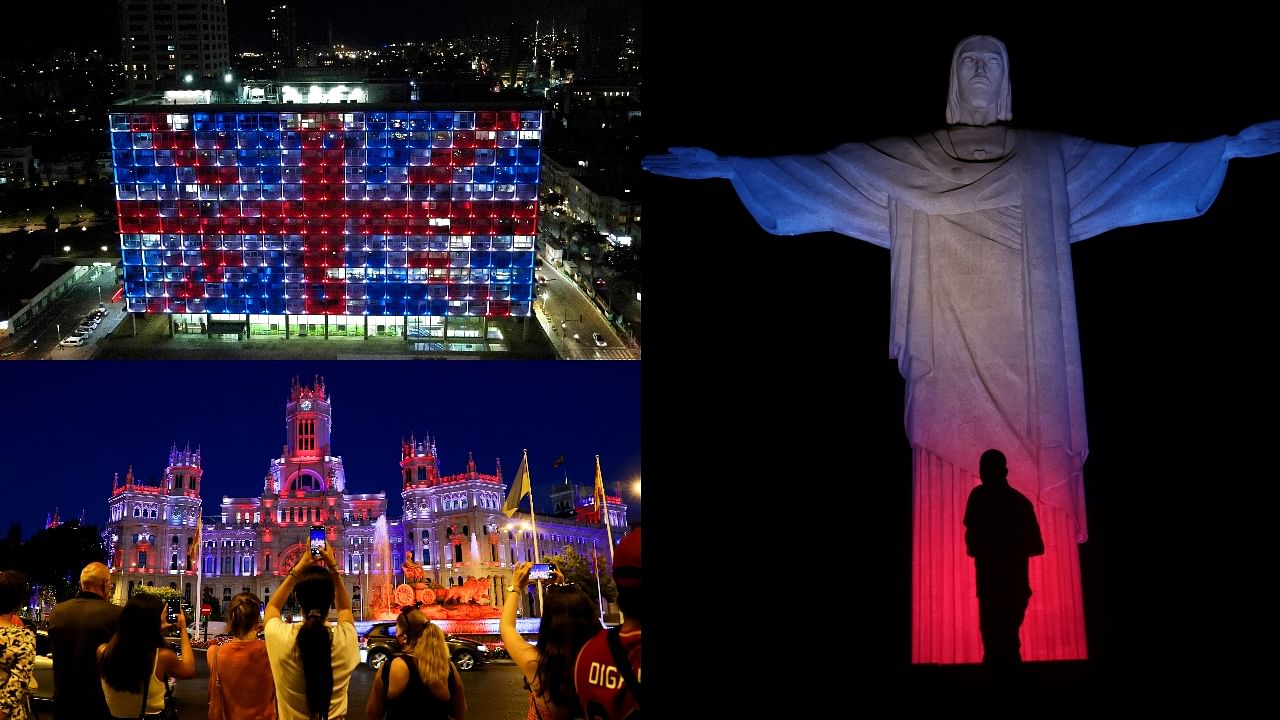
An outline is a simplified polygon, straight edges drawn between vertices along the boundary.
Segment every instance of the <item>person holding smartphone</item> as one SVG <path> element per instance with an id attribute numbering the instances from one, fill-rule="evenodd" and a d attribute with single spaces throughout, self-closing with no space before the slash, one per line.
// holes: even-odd
<path id="1" fill-rule="evenodd" d="M 515 566 L 512 585 L 508 586 L 500 623 L 501 640 L 524 676 L 524 687 L 530 691 L 530 703 L 526 720 L 569 720 L 579 715 L 579 701 L 574 684 L 574 663 L 581 648 L 600 628 L 599 619 L 589 597 L 576 584 L 566 583 L 563 574 L 552 564 L 539 564 L 540 574 L 549 574 L 553 582 L 545 586 L 543 609 L 536 647 L 525 640 L 516 629 L 517 609 L 530 581 L 534 563 L 525 562 Z"/>
<path id="2" fill-rule="evenodd" d="M 322 553 L 326 545 L 325 531 L 323 526 L 315 525 L 310 528 L 309 541 L 311 555 L 318 558 Z"/>
<path id="3" fill-rule="evenodd" d="M 266 610 L 264 634 L 276 691 L 278 716 L 282 720 L 309 720 L 316 717 L 336 720 L 347 717 L 349 678 L 359 662 L 358 642 L 350 598 L 337 570 L 337 563 L 327 543 L 316 546 L 313 541 L 311 552 L 303 553 L 272 596 Z M 291 593 L 295 594 L 304 614 L 302 624 L 288 624 L 281 621 L 283 605 Z M 336 627 L 327 627 L 326 620 L 331 605 L 337 608 Z"/>
<path id="4" fill-rule="evenodd" d="M 97 647 L 97 657 L 100 682 L 111 717 L 124 718 L 142 717 L 159 719 L 165 708 L 165 678 L 169 675 L 179 679 L 189 679 L 195 676 L 195 660 L 188 635 L 185 614 L 179 605 L 177 615 L 180 637 L 180 657 L 170 647 L 164 636 L 166 603 L 155 595 L 141 592 L 133 595 L 120 613 L 118 628 L 110 641 Z"/>

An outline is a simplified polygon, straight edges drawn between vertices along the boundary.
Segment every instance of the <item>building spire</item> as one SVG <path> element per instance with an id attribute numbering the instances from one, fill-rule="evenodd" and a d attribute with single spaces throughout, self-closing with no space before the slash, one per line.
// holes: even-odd
<path id="1" fill-rule="evenodd" d="M 468 453 L 468 458 L 467 471 L 469 475 L 476 475 L 476 468 L 474 460 L 470 450 Z"/>

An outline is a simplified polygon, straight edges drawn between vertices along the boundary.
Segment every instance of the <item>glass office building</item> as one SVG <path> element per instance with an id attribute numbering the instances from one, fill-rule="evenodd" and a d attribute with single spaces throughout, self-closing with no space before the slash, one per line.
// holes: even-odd
<path id="1" fill-rule="evenodd" d="M 542 110 L 504 107 L 425 107 L 420 104 L 321 103 L 164 103 L 131 100 L 114 106 L 110 121 L 126 308 L 132 312 L 172 314 L 175 328 L 204 333 L 212 325 L 242 326 L 251 334 L 397 335 L 442 336 L 446 324 L 484 323 L 477 319 L 528 316 L 532 309 Z"/>

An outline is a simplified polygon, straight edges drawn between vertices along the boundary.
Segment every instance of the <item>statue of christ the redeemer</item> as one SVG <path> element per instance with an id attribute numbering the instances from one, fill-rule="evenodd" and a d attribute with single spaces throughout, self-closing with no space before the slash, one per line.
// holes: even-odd
<path id="1" fill-rule="evenodd" d="M 1088 451 L 1070 245 L 1117 227 L 1188 218 L 1203 214 L 1216 197 L 1231 158 L 1264 156 L 1280 151 L 1280 121 L 1257 124 L 1237 134 L 1199 142 L 1122 147 L 1058 134 L 1020 130 L 1007 124 L 1011 117 L 1007 50 L 997 38 L 975 35 L 958 43 L 953 56 L 945 127 L 926 134 L 846 144 L 818 155 L 759 158 L 722 157 L 701 148 L 676 148 L 643 161 L 650 172 L 687 179 L 728 178 L 746 207 L 765 230 L 782 236 L 832 230 L 891 250 L 891 333 L 889 350 L 906 382 L 905 425 L 913 453 L 913 662 L 922 663 L 978 662 L 982 657 L 972 565 L 965 556 L 962 523 L 965 499 L 978 480 L 978 459 L 990 447 L 1006 454 L 1009 483 L 1032 500 L 1043 531 L 1046 553 L 1031 562 L 1032 599 L 1022 631 L 1024 658 L 1031 660 L 1086 658 L 1078 549 L 1087 536 L 1082 471 Z"/>

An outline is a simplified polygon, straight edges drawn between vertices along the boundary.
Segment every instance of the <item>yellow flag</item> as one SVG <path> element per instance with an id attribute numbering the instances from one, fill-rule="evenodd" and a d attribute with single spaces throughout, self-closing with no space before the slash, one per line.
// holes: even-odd
<path id="1" fill-rule="evenodd" d="M 527 456 L 526 452 L 513 480 L 511 488 L 502 508 L 503 513 L 508 517 L 512 517 L 518 509 L 522 498 L 531 492 L 531 482 L 528 469 Z"/>
<path id="2" fill-rule="evenodd" d="M 596 456 L 596 465 L 594 499 L 595 512 L 599 513 L 600 522 L 606 525 L 606 499 L 599 460 L 599 456 Z"/>
<path id="3" fill-rule="evenodd" d="M 187 551 L 187 570 L 195 570 L 199 555 L 199 551 L 201 540 L 202 518 L 198 517 L 193 540 Z"/>

